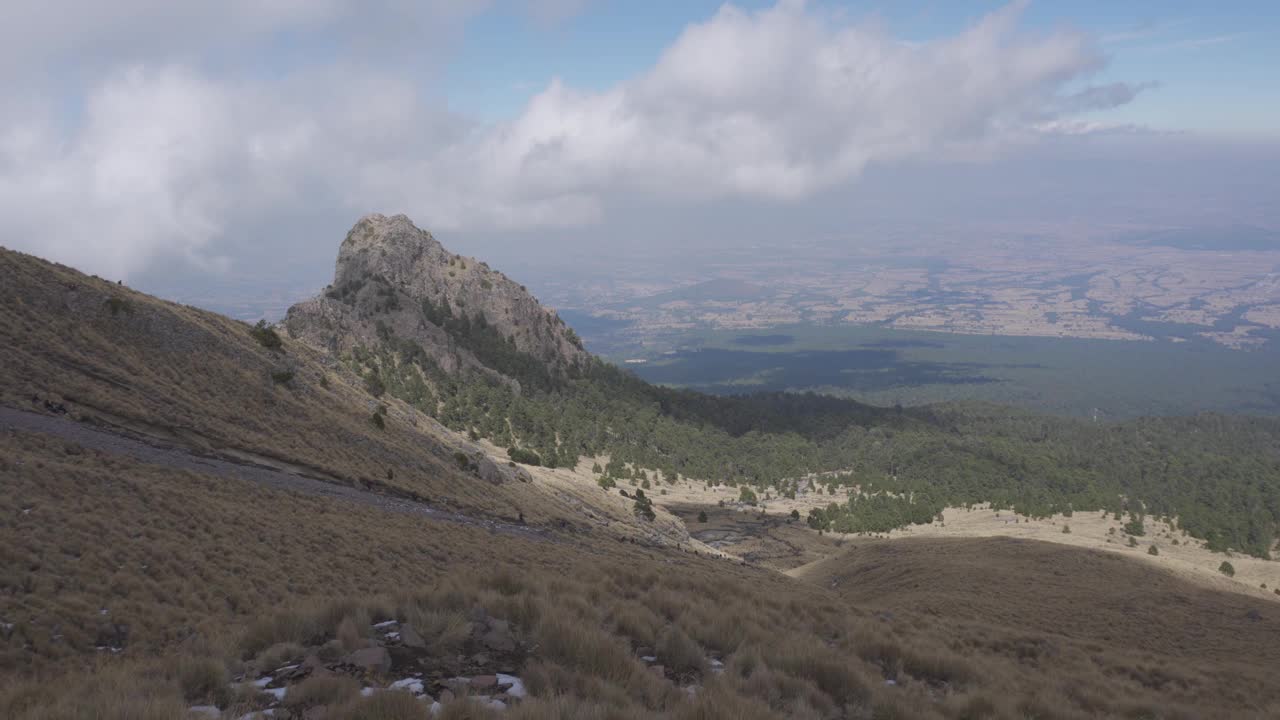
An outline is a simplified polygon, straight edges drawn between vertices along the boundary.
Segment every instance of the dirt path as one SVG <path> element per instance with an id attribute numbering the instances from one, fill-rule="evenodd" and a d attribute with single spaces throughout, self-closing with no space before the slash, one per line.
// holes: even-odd
<path id="1" fill-rule="evenodd" d="M 275 489 L 292 491 L 354 502 L 388 511 L 415 515 L 431 519 L 483 528 L 496 532 L 541 540 L 551 540 L 550 533 L 545 530 L 442 510 L 417 501 L 385 495 L 249 462 L 239 462 L 196 454 L 185 448 L 169 444 L 148 442 L 60 417 L 36 413 L 0 406 L 0 431 L 35 432 L 54 436 L 87 448 L 111 454 L 127 456 L 143 463 L 213 476 L 252 482 Z"/>

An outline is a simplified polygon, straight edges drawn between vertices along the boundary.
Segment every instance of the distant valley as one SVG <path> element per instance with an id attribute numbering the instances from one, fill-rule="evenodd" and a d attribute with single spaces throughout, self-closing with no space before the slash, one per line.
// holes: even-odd
<path id="1" fill-rule="evenodd" d="M 1265 361 L 1271 350 L 1237 351 L 1207 340 L 1180 343 L 933 333 L 867 326 L 692 327 L 627 366 L 663 384 L 651 384 L 590 351 L 623 321 L 548 308 L 524 285 L 477 258 L 453 253 L 405 216 L 366 215 L 340 242 L 331 283 L 272 323 L 253 324 L 165 300 L 28 255 L 0 249 L 0 520 L 0 716 L 17 718 L 216 719 L 622 718 L 967 718 L 1208 716 L 1224 707 L 1237 717 L 1274 717 L 1280 693 L 1270 671 L 1279 633 L 1280 419 L 1223 415 L 1079 419 L 1080 408 L 1116 395 L 1136 404 L 1163 391 L 1136 380 L 1178 370 L 1167 349 L 1200 352 L 1220 373 L 1225 357 Z M 763 283 L 726 280 L 658 292 L 661 303 L 718 303 L 725 293 L 768 297 Z M 978 402 L 982 391 L 1016 404 L 1063 403 L 1053 414 Z M 1168 392 L 1163 411 L 1199 399 Z"/>
<path id="2" fill-rule="evenodd" d="M 1250 228 L 1142 230 L 1098 226 L 1068 230 L 1018 226 L 950 228 L 945 235 L 890 226 L 869 237 L 814 239 L 801 251 L 780 257 L 763 247 L 725 248 L 682 264 L 685 281 L 677 285 L 661 263 L 634 260 L 610 271 L 537 277 L 536 286 L 581 333 L 589 348 L 657 383 L 723 394 L 763 390 L 815 391 L 886 405 L 977 399 L 1078 416 L 1123 417 L 1205 411 L 1280 414 L 1280 244 L 1274 234 Z"/>
<path id="3" fill-rule="evenodd" d="M 802 242 L 804 252 L 791 251 L 781 256 L 766 246 L 728 247 L 681 266 L 690 276 L 686 284 L 673 286 L 668 267 L 649 275 L 644 264 L 578 281 L 548 282 L 549 301 L 558 306 L 581 309 L 597 317 L 628 323 L 624 336 L 636 341 L 689 328 L 753 330 L 791 324 L 861 325 L 967 334 L 1211 343 L 1236 349 L 1261 347 L 1280 338 L 1280 235 L 1252 228 L 1154 229 L 1119 228 L 1112 226 L 1059 227 L 995 224 L 932 229 L 895 227 Z"/>

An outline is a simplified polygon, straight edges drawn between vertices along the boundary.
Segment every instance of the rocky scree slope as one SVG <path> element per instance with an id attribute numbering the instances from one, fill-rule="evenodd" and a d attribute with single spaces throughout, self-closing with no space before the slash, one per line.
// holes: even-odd
<path id="1" fill-rule="evenodd" d="M 481 261 L 448 252 L 429 232 L 419 229 L 405 215 L 385 216 L 373 213 L 358 221 L 341 244 L 332 285 L 320 296 L 291 307 L 282 325 L 290 335 L 342 358 L 360 348 L 376 348 L 391 339 L 414 344 L 446 373 L 475 370 L 517 385 L 550 382 L 572 373 L 590 358 L 577 337 L 553 311 L 542 306 L 525 288 Z"/>

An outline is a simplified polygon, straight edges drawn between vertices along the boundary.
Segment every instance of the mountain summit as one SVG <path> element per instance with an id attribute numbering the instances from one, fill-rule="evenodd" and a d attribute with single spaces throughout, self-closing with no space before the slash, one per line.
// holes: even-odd
<path id="1" fill-rule="evenodd" d="M 589 357 L 578 338 L 553 310 L 543 307 L 527 289 L 480 261 L 448 252 L 429 232 L 416 227 L 407 216 L 371 214 L 358 220 L 340 246 L 333 282 L 322 295 L 291 307 L 283 324 L 289 334 L 341 357 L 365 348 L 391 347 L 400 352 L 409 347 L 423 354 L 448 374 L 464 370 L 478 370 L 502 376 L 517 385 L 544 384 L 574 373 Z"/>

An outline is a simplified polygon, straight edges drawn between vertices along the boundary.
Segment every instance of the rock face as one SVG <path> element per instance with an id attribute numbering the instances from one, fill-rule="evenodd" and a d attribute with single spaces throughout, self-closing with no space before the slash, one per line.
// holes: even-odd
<path id="1" fill-rule="evenodd" d="M 333 284 L 320 296 L 291 307 L 283 324 L 290 335 L 343 357 L 357 347 L 370 348 L 409 341 L 421 347 L 427 356 L 449 374 L 469 368 L 518 382 L 513 367 L 537 367 L 553 376 L 562 376 L 589 359 L 576 336 L 553 311 L 543 307 L 525 288 L 479 261 L 450 253 L 430 233 L 418 228 L 404 215 L 368 215 L 355 224 L 340 247 Z"/>

